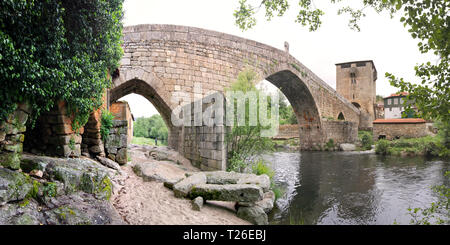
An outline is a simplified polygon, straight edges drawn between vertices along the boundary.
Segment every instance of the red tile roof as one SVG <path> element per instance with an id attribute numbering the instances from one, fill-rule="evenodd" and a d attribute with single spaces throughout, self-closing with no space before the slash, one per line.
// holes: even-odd
<path id="1" fill-rule="evenodd" d="M 374 124 L 402 124 L 402 123 L 406 124 L 410 123 L 423 123 L 427 122 L 423 119 L 419 118 L 403 118 L 399 119 L 378 119 L 373 121 Z"/>
<path id="2" fill-rule="evenodd" d="M 401 93 L 396 93 L 389 95 L 391 96 L 385 97 L 384 98 L 384 99 L 394 97 L 404 96 L 408 96 L 410 94 L 407 92 L 399 92 Z"/>

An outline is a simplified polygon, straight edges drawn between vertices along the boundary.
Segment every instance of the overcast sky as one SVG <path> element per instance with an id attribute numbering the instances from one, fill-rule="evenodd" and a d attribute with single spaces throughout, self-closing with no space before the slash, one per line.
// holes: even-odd
<path id="1" fill-rule="evenodd" d="M 263 10 L 259 15 L 256 28 L 246 31 L 241 31 L 234 23 L 233 13 L 238 5 L 238 0 L 124 0 L 124 26 L 143 24 L 172 24 L 197 27 L 226 33 L 253 40 L 284 50 L 284 40 L 290 44 L 290 54 L 306 66 L 327 83 L 334 88 L 336 80 L 335 67 L 336 63 L 361 60 L 373 60 L 378 71 L 377 94 L 386 96 L 397 91 L 396 88 L 392 87 L 384 76 L 385 72 L 390 72 L 409 81 L 418 81 L 414 74 L 414 65 L 426 61 L 436 61 L 433 56 L 420 54 L 417 47 L 417 40 L 413 40 L 407 30 L 399 20 L 399 15 L 392 20 L 387 13 L 379 15 L 372 10 L 367 11 L 367 16 L 360 21 L 361 32 L 351 31 L 347 25 L 349 16 L 337 16 L 337 9 L 345 4 L 338 5 L 329 3 L 329 0 L 315 0 L 316 8 L 324 10 L 325 14 L 321 28 L 315 32 L 309 32 L 308 29 L 294 22 L 296 15 L 296 4 L 299 0 L 291 0 L 292 7 L 282 18 L 275 18 L 270 22 L 264 21 Z M 128 102 L 135 117 L 148 116 L 158 113 L 149 102 L 141 96 L 132 94 L 122 98 Z M 346 2 L 357 4 L 362 0 L 351 0 Z"/>

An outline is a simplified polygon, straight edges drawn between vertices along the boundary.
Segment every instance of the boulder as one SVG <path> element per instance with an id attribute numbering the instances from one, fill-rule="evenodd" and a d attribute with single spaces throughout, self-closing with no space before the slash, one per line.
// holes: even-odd
<path id="1" fill-rule="evenodd" d="M 119 150 L 118 151 L 115 158 L 116 162 L 122 165 L 127 163 L 128 158 L 127 155 L 127 148 L 123 148 Z"/>
<path id="2" fill-rule="evenodd" d="M 23 200 L 32 189 L 33 185 L 31 179 L 22 173 L 14 171 L 4 168 L 0 168 L 0 206 L 12 201 L 18 201 Z"/>
<path id="3" fill-rule="evenodd" d="M 237 212 L 237 216 L 240 218 L 248 221 L 255 225 L 268 225 L 268 217 L 267 215 L 261 207 L 257 206 L 250 207 L 246 207 L 242 206 L 241 208 L 240 206 Z"/>
<path id="4" fill-rule="evenodd" d="M 261 201 L 256 202 L 256 206 L 258 206 L 262 208 L 266 214 L 267 213 L 268 213 L 273 209 L 275 200 L 275 195 L 273 191 L 269 191 L 269 192 L 264 193 L 263 198 Z"/>
<path id="5" fill-rule="evenodd" d="M 14 152 L 2 152 L 4 153 L 0 153 L 0 165 L 7 168 L 14 169 L 19 169 L 20 167 L 21 157 L 20 153 Z"/>
<path id="6" fill-rule="evenodd" d="M 103 165 L 109 168 L 116 170 L 120 170 L 120 168 L 119 164 L 112 160 L 104 157 L 98 156 L 96 157 L 99 162 Z"/>
<path id="7" fill-rule="evenodd" d="M 192 187 L 197 186 L 202 184 L 206 184 L 206 177 L 204 173 L 196 173 L 191 176 L 187 178 L 186 178 L 174 185 L 173 190 L 176 197 L 186 197 L 191 191 Z"/>
<path id="8" fill-rule="evenodd" d="M 88 224 L 93 225 L 116 225 L 125 224 L 112 205 L 109 201 L 96 199 L 94 195 L 81 192 L 78 192 L 73 194 L 61 196 L 53 198 L 46 202 L 46 205 L 49 209 L 43 212 L 46 219 L 44 224 L 55 225 L 63 224 L 72 225 L 84 225 Z"/>
<path id="9" fill-rule="evenodd" d="M 352 144 L 348 144 L 344 143 L 342 144 L 340 144 L 340 150 L 343 151 L 355 151 L 356 149 L 356 145 Z"/>
<path id="10" fill-rule="evenodd" d="M 251 184 L 256 185 L 261 187 L 265 192 L 270 190 L 270 179 L 266 174 L 260 175 L 251 174 L 245 173 L 229 172 L 221 171 L 215 171 L 206 173 L 207 179 L 207 184 Z"/>
<path id="11" fill-rule="evenodd" d="M 144 162 L 140 162 L 136 163 L 133 167 L 134 172 L 139 176 L 143 178 L 144 181 L 148 181 L 169 182 L 177 183 L 185 178 L 183 170 L 179 166 L 174 164 L 170 162 L 161 162 L 148 161 Z"/>
<path id="12" fill-rule="evenodd" d="M 263 196 L 262 188 L 256 185 L 252 184 L 227 184 L 223 185 L 217 184 L 196 184 L 189 193 L 189 197 L 192 199 L 200 196 L 207 200 L 226 201 L 249 202 L 256 202 L 262 200 Z"/>
<path id="13" fill-rule="evenodd" d="M 193 210 L 198 211 L 200 211 L 203 206 L 204 200 L 203 198 L 199 196 L 200 197 L 196 197 L 193 201 L 192 199 L 192 206 Z"/>

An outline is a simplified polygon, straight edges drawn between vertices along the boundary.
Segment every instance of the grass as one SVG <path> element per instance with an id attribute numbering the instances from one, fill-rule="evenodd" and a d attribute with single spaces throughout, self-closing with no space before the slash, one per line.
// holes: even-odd
<path id="1" fill-rule="evenodd" d="M 150 145 L 154 146 L 155 144 L 155 140 L 150 138 L 140 137 L 134 137 L 133 136 L 131 144 L 144 145 Z M 167 145 L 167 143 L 166 141 L 162 142 L 163 141 L 158 140 L 158 145 Z"/>

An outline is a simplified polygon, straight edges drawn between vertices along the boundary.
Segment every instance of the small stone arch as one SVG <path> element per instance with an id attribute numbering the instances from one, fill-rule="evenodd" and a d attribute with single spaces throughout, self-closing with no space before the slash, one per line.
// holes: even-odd
<path id="1" fill-rule="evenodd" d="M 113 81 L 113 87 L 108 92 L 108 105 L 127 95 L 133 93 L 138 94 L 146 98 L 150 102 L 152 103 L 165 122 L 169 132 L 168 141 L 168 146 L 176 150 L 179 148 L 179 128 L 174 126 L 171 121 L 171 114 L 173 109 L 170 103 L 169 93 L 166 92 L 163 82 L 155 75 L 153 73 L 140 68 L 135 69 L 129 69 L 120 72 L 120 76 Z"/>
<path id="2" fill-rule="evenodd" d="M 345 120 L 345 116 L 344 115 L 342 112 L 340 112 L 337 118 L 339 120 Z"/>

